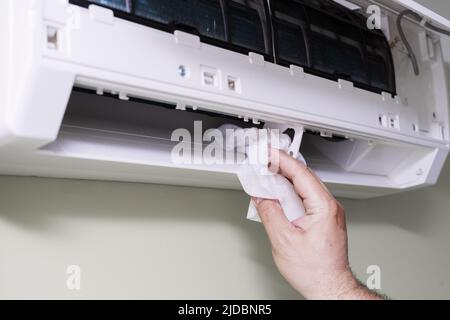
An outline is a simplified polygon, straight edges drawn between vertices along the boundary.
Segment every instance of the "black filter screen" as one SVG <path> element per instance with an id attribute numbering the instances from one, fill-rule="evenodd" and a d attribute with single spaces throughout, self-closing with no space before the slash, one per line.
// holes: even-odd
<path id="1" fill-rule="evenodd" d="M 304 68 L 305 72 L 333 80 L 343 79 L 352 81 L 356 87 L 379 93 L 383 91 L 396 94 L 395 75 L 390 46 L 381 30 L 369 30 L 366 23 L 367 19 L 363 14 L 348 9 L 331 0 L 254 0 L 68 0 L 72 3 L 85 6 L 93 3 L 113 9 L 116 16 L 169 32 L 180 30 L 198 34 L 203 42 L 241 53 L 255 52 L 264 55 L 266 60 L 288 67 L 293 64 Z"/>
<path id="2" fill-rule="evenodd" d="M 338 66 L 336 66 L 337 73 L 342 75 L 352 81 L 367 84 L 369 84 L 368 73 L 368 67 L 365 62 L 364 39 L 360 31 L 349 24 L 341 24 L 339 28 L 339 40 L 340 62 Z"/>
<path id="3" fill-rule="evenodd" d="M 332 19 L 328 16 L 324 14 L 320 14 L 314 11 L 309 11 L 307 15 L 311 17 L 310 34 L 311 32 L 311 43 L 312 61 L 311 66 L 316 69 L 329 73 L 338 72 L 337 68 L 341 64 L 342 57 L 339 46 L 339 41 L 337 33 L 335 32 L 336 28 Z"/>
<path id="4" fill-rule="evenodd" d="M 186 26 L 196 30 L 199 34 L 216 39 L 225 40 L 225 34 L 224 21 L 220 1 L 216 0 L 135 0 L 133 11 L 137 16 L 141 17 L 167 25 L 178 26 Z"/>
<path id="5" fill-rule="evenodd" d="M 303 7 L 293 2 L 291 3 L 285 2 L 276 2 L 275 9 L 272 17 L 276 50 L 278 55 L 278 59 L 290 64 L 292 63 L 302 66 L 308 66 L 308 53 L 305 34 L 306 26 L 306 17 L 304 13 Z"/>
<path id="6" fill-rule="evenodd" d="M 363 45 L 364 41 L 359 30 L 353 26 L 320 12 L 313 10 L 309 10 L 308 13 L 311 23 L 310 27 L 311 33 L 312 61 L 312 67 L 340 78 L 363 83 L 368 84 L 367 67 L 364 61 L 364 49 Z"/>
<path id="7" fill-rule="evenodd" d="M 261 17 L 260 10 L 263 10 L 263 4 L 259 1 L 235 1 L 233 0 L 228 2 L 228 11 L 230 27 L 230 37 L 233 44 L 244 47 L 250 50 L 258 52 L 266 52 L 266 48 L 263 24 Z"/>
<path id="8" fill-rule="evenodd" d="M 276 62 L 287 66 L 294 64 L 305 68 L 305 71 L 332 79 L 344 79 L 354 82 L 355 86 L 378 92 L 383 91 L 395 94 L 395 77 L 390 49 L 384 35 L 379 31 L 372 31 L 367 29 L 366 20 L 362 15 L 351 11 L 330 0 L 279 0 L 271 2 L 272 22 L 274 31 L 275 51 Z"/>
<path id="9" fill-rule="evenodd" d="M 306 5 L 330 15 L 337 17 L 343 20 L 350 21 L 352 20 L 351 13 L 350 15 L 349 10 L 341 6 L 336 4 L 334 1 L 330 0 L 308 0 L 304 1 L 300 1 L 301 2 Z M 294 0 L 292 1 L 296 2 L 300 2 L 295 0 Z M 283 2 L 283 0 L 280 1 Z"/>
<path id="10" fill-rule="evenodd" d="M 166 31 L 180 30 L 199 34 L 204 42 L 210 41 L 215 45 L 236 51 L 246 53 L 250 51 L 263 54 L 268 61 L 273 61 L 272 39 L 270 19 L 266 0 L 69 0 L 75 4 L 95 3 L 130 15 L 118 15 L 122 18 L 127 18 Z"/>
<path id="11" fill-rule="evenodd" d="M 302 30 L 299 26 L 294 25 L 285 23 L 277 22 L 276 25 L 275 32 L 276 32 L 275 36 L 277 40 L 278 48 L 278 57 L 283 60 L 297 65 L 304 66 L 308 64 L 307 52 Z"/>
<path id="12" fill-rule="evenodd" d="M 367 48 L 368 60 L 370 72 L 370 85 L 381 90 L 389 92 L 394 85 L 394 81 L 395 77 L 393 68 L 389 56 L 390 49 L 384 38 L 380 36 L 372 34 L 367 34 L 365 38 L 369 40 L 367 43 Z"/>
<path id="13" fill-rule="evenodd" d="M 153 20 L 162 23 L 167 24 L 173 20 L 184 16 L 187 13 L 179 12 L 181 1 L 173 0 L 174 1 L 154 0 L 135 0 L 134 5 L 133 12 L 138 16 Z"/>

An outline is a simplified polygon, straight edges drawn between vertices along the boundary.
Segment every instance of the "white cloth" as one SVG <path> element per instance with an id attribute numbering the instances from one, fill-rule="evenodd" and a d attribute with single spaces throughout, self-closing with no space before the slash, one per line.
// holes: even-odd
<path id="1" fill-rule="evenodd" d="M 268 156 L 269 146 L 287 151 L 292 141 L 287 134 L 282 134 L 276 137 L 268 136 L 273 133 L 265 129 L 259 130 L 257 135 L 258 139 L 246 139 L 245 134 L 250 130 L 257 130 L 259 129 L 242 129 L 234 126 L 226 125 L 218 129 L 223 132 L 227 129 L 235 129 L 232 138 L 236 140 L 235 149 L 246 154 L 246 159 L 241 165 L 238 171 L 238 177 L 242 185 L 245 192 L 252 197 L 264 199 L 269 199 L 278 200 L 287 218 L 291 222 L 303 216 L 305 212 L 303 204 L 290 181 L 281 175 L 273 173 L 268 170 Z M 261 222 L 258 212 L 253 203 L 254 202 L 250 202 L 247 215 L 247 218 L 254 221 Z M 297 160 L 305 162 L 300 153 Z M 226 140 L 231 139 L 230 135 L 225 134 Z M 257 155 L 261 157 L 257 161 L 250 161 L 255 159 Z M 233 145 L 227 143 L 228 146 Z"/>

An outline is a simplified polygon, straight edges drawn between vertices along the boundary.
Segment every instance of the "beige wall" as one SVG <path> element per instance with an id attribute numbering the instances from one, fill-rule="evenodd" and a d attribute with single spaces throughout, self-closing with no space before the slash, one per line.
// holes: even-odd
<path id="1" fill-rule="evenodd" d="M 0 298 L 195 298 L 300 298 L 278 274 L 272 262 L 268 243 L 261 225 L 244 220 L 248 199 L 242 192 L 152 185 L 34 178 L 0 177 Z M 349 227 L 351 264 L 362 280 L 366 280 L 367 265 L 378 264 L 382 271 L 382 290 L 394 298 L 450 298 L 450 163 L 447 164 L 438 186 L 404 194 L 366 201 L 342 200 L 346 208 Z M 73 263 L 82 267 L 82 290 L 77 292 L 67 291 L 65 268 Z M 450 17 L 450 5 L 446 0 L 422 1 L 445 9 Z"/>
<path id="2" fill-rule="evenodd" d="M 274 267 L 265 235 L 261 225 L 243 219 L 249 199 L 241 192 L 152 185 L 32 178 L 0 177 L 0 298 L 214 298 L 299 298 L 297 294 L 285 284 Z M 450 298 L 450 162 L 437 186 L 400 195 L 365 201 L 344 200 L 349 226 L 351 264 L 362 280 L 366 280 L 367 265 L 378 264 L 382 271 L 382 290 L 395 298 Z M 66 290 L 66 267 L 72 264 L 80 265 L 82 269 L 82 290 L 77 293 Z"/>
<path id="3" fill-rule="evenodd" d="M 412 0 L 423 5 L 427 7 L 445 17 L 450 17 L 450 4 L 448 0 Z"/>
<path id="4" fill-rule="evenodd" d="M 265 234 L 260 225 L 243 219 L 249 201 L 242 192 L 152 185 L 34 178 L 0 177 L 0 298 L 199 298 L 298 298 L 297 294 L 286 285 L 274 268 Z M 367 265 L 378 264 L 382 271 L 382 290 L 395 298 L 450 298 L 450 231 L 450 162 L 437 186 L 400 195 L 365 201 L 342 200 L 348 212 L 351 264 L 364 281 Z M 82 291 L 74 293 L 67 290 L 65 268 L 72 264 L 80 265 L 82 269 Z"/>

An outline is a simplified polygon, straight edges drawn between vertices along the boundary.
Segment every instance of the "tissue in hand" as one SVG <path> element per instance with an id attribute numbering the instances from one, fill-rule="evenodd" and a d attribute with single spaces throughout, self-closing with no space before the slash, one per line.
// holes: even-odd
<path id="1" fill-rule="evenodd" d="M 268 168 L 269 158 L 268 160 L 269 147 L 287 151 L 291 144 L 291 140 L 287 134 L 280 134 L 276 131 L 265 129 L 244 129 L 230 125 L 226 125 L 219 128 L 224 133 L 226 144 L 225 148 L 228 152 L 232 148 L 239 152 L 245 153 L 246 157 L 245 161 L 240 166 L 238 172 L 238 177 L 242 185 L 245 192 L 252 197 L 267 199 L 278 200 L 287 218 L 291 222 L 303 216 L 305 212 L 302 201 L 295 191 L 291 182 L 283 176 L 272 172 Z M 254 221 L 261 221 L 256 208 L 251 201 L 248 210 L 247 218 Z M 297 160 L 305 162 L 302 156 L 298 154 Z"/>

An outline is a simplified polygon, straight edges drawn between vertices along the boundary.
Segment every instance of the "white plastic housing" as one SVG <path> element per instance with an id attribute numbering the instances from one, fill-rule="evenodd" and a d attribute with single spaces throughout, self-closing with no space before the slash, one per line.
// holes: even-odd
<path id="1" fill-rule="evenodd" d="M 159 123 L 157 134 L 150 123 L 135 128 L 126 107 L 122 108 L 124 124 L 86 115 L 80 118 L 63 120 L 73 88 L 77 87 L 115 94 L 124 102 L 128 97 L 172 103 L 182 108 L 189 106 L 226 115 L 264 121 L 268 125 L 302 126 L 326 135 L 332 133 L 348 137 L 346 142 L 330 142 L 318 136 L 305 135 L 301 150 L 308 163 L 329 186 L 336 196 L 366 198 L 434 184 L 437 180 L 449 150 L 449 122 L 447 82 L 439 36 L 410 21 L 404 21 L 406 33 L 418 57 L 421 74 L 417 78 L 413 73 L 410 61 L 401 43 L 396 43 L 393 48 L 398 96 L 393 98 L 388 94 L 377 94 L 353 87 L 353 83 L 343 80 L 336 82 L 304 73 L 300 67 L 285 68 L 265 61 L 262 56 L 255 54 L 244 55 L 201 43 L 198 37 L 178 31 L 172 34 L 115 18 L 111 10 L 92 5 L 87 9 L 69 4 L 67 0 L 1 0 L 0 5 L 0 133 L 0 174 L 25 175 L 163 183 L 224 188 L 239 188 L 235 165 L 177 165 L 170 161 L 172 120 L 185 119 L 183 110 Z M 389 39 L 396 39 L 395 16 L 402 4 L 422 13 L 441 26 L 450 26 L 448 21 L 411 1 L 384 1 L 383 14 L 389 23 Z M 121 103 L 120 100 L 74 93 L 70 102 L 73 108 Z M 354 1 L 365 5 L 369 1 Z M 153 113 L 152 106 L 148 106 L 148 112 Z M 235 86 L 228 85 L 231 78 Z"/>

